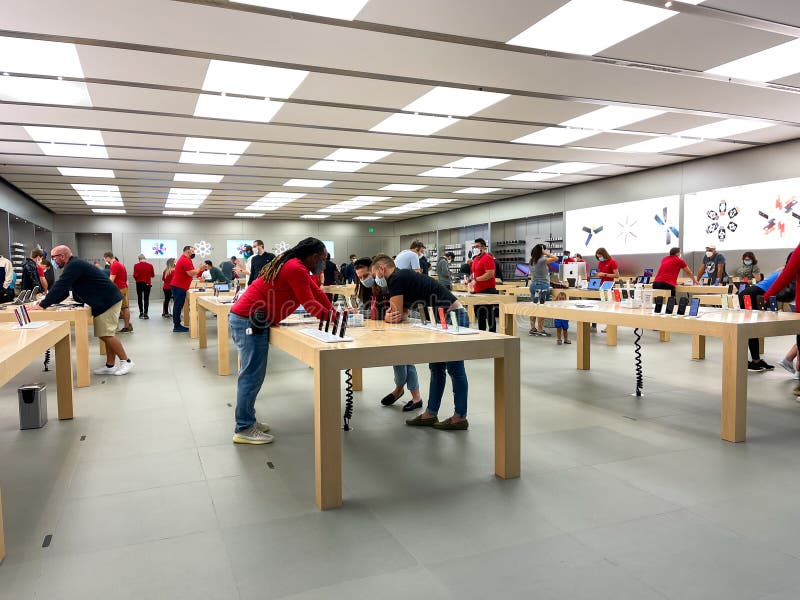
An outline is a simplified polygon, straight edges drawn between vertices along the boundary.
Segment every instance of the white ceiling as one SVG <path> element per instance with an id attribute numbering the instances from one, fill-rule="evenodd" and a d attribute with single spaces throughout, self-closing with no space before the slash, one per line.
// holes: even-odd
<path id="1" fill-rule="evenodd" d="M 566 4 L 567 0 L 369 0 L 354 21 L 342 21 L 218 0 L 40 0 L 23 3 L 0 0 L 1 36 L 75 43 L 92 106 L 63 106 L 64 99 L 55 96 L 46 103 L 0 101 L 0 176 L 58 214 L 91 214 L 92 210 L 71 184 L 117 185 L 128 215 L 161 215 L 170 188 L 213 189 L 193 214 L 208 217 L 231 217 L 272 191 L 306 194 L 262 218 L 296 218 L 360 195 L 390 198 L 343 213 L 326 213 L 329 220 L 346 220 L 432 197 L 456 201 L 400 214 L 376 215 L 393 221 L 800 137 L 799 89 L 778 89 L 706 75 L 705 70 L 800 37 L 800 4 L 795 0 L 708 0 L 697 6 L 675 1 L 671 9 L 680 13 L 591 57 L 556 53 L 505 45 L 507 41 Z M 269 123 L 193 117 L 211 59 L 310 71 Z M 371 128 L 438 86 L 504 93 L 506 98 L 429 136 L 370 132 Z M 664 109 L 664 114 L 560 146 L 519 144 L 512 140 L 608 106 Z M 706 140 L 666 153 L 617 152 L 624 146 L 727 119 L 762 119 L 771 126 L 719 140 Z M 100 130 L 109 158 L 83 158 L 46 155 L 23 126 L 47 126 Z M 250 141 L 246 152 L 230 166 L 179 163 L 186 137 Z M 309 171 L 309 167 L 341 147 L 390 151 L 389 155 L 354 172 Z M 466 157 L 498 158 L 508 162 L 457 177 L 421 177 L 420 173 Z M 526 171 L 547 170 L 562 162 L 594 163 L 596 168 L 533 182 L 504 179 Z M 57 166 L 114 170 L 114 179 L 61 175 Z M 223 175 L 221 183 L 174 183 L 176 172 Z M 283 186 L 291 178 L 332 180 L 323 188 Z M 428 186 L 416 192 L 386 192 L 379 189 L 392 183 Z M 455 193 L 466 187 L 500 188 L 490 194 L 470 195 Z M 774 82 L 800 87 L 800 74 Z M 641 5 L 662 6 L 662 1 L 632 0 Z M 11 75 L 43 76 L 15 71 Z"/>

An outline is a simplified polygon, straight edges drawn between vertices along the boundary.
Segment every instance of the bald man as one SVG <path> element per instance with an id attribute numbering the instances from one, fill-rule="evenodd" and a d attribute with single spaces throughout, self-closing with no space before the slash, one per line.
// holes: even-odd
<path id="1" fill-rule="evenodd" d="M 37 305 L 28 305 L 28 310 L 46 310 L 49 306 L 61 302 L 72 290 L 74 298 L 79 299 L 90 307 L 94 318 L 94 334 L 105 342 L 107 354 L 106 365 L 94 371 L 97 375 L 124 375 L 130 372 L 134 365 L 116 334 L 122 303 L 122 296 L 116 285 L 100 270 L 86 261 L 73 256 L 69 247 L 62 245 L 52 249 L 51 257 L 61 270 L 61 275 L 47 294 Z M 117 356 L 121 361 L 116 364 Z"/>

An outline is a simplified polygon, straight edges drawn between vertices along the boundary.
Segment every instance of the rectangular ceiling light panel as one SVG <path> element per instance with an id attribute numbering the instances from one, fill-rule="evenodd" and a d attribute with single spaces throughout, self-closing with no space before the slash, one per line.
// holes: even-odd
<path id="1" fill-rule="evenodd" d="M 475 187 L 462 188 L 464 189 L 457 190 L 453 193 L 466 194 L 487 194 L 496 192 L 501 190 L 502 188 Z"/>
<path id="2" fill-rule="evenodd" d="M 62 176 L 75 177 L 109 178 L 115 178 L 115 174 L 113 170 L 103 169 L 79 168 L 63 167 L 57 167 Z"/>
<path id="3" fill-rule="evenodd" d="M 288 99 L 308 75 L 308 71 L 281 68 L 218 60 L 211 60 L 202 86 L 203 90 L 271 98 Z"/>
<path id="4" fill-rule="evenodd" d="M 710 139 L 714 139 L 723 138 L 770 127 L 774 125 L 762 121 L 743 119 L 727 119 L 679 132 L 674 135 Z"/>
<path id="5" fill-rule="evenodd" d="M 663 8 L 648 6 L 624 0 L 570 0 L 570 1 L 510 40 L 508 44 L 574 54 L 594 55 L 673 16 L 678 13 Z"/>
<path id="6" fill-rule="evenodd" d="M 592 130 L 556 127 L 548 127 L 513 140 L 512 143 L 533 144 L 537 145 L 558 146 L 565 145 L 575 141 L 589 137 L 597 134 L 598 132 Z"/>
<path id="7" fill-rule="evenodd" d="M 167 216 L 190 216 L 194 214 L 193 211 L 178 211 L 165 210 L 161 213 Z"/>
<path id="8" fill-rule="evenodd" d="M 307 195 L 302 193 L 292 193 L 270 192 L 254 203 L 246 207 L 246 210 L 275 210 L 292 202 L 297 199 Z"/>
<path id="9" fill-rule="evenodd" d="M 27 133 L 37 144 L 44 154 L 52 156 L 66 156 L 88 158 L 108 158 L 101 132 L 97 130 L 63 128 L 55 127 L 23 126 Z"/>
<path id="10" fill-rule="evenodd" d="M 92 211 L 93 213 L 102 214 L 126 214 L 126 209 L 103 209 L 93 208 Z"/>
<path id="11" fill-rule="evenodd" d="M 504 180 L 515 181 L 532 182 L 541 181 L 558 177 L 558 174 L 538 172 L 535 171 L 531 172 L 527 172 L 505 177 Z"/>
<path id="12" fill-rule="evenodd" d="M 72 186 L 88 206 L 122 206 L 123 202 L 120 191 L 118 186 L 114 185 L 78 184 L 72 184 Z"/>
<path id="13" fill-rule="evenodd" d="M 603 165 L 595 163 L 575 162 L 565 162 L 563 163 L 558 163 L 538 170 L 539 172 L 563 174 L 567 174 L 576 173 L 593 169 Z"/>
<path id="14" fill-rule="evenodd" d="M 248 217 L 252 218 L 263 217 L 265 213 L 254 213 L 238 212 L 233 215 L 236 217 Z"/>
<path id="15" fill-rule="evenodd" d="M 368 0 L 251 0 L 231 0 L 234 2 L 276 9 L 320 16 L 352 21 L 364 7 Z"/>
<path id="16" fill-rule="evenodd" d="M 394 113 L 380 123 L 372 127 L 369 131 L 376 132 L 395 133 L 409 135 L 417 135 L 424 136 L 431 135 L 442 129 L 459 121 L 460 120 L 447 117 L 409 114 L 405 113 Z"/>
<path id="17" fill-rule="evenodd" d="M 92 104 L 87 86 L 84 82 L 67 81 L 52 79 L 40 79 L 5 75 L 0 78 L 0 100 L 11 102 L 50 103 L 54 104 L 91 107 Z"/>
<path id="18" fill-rule="evenodd" d="M 301 215 L 300 218 L 305 219 L 325 219 L 329 218 L 330 215 L 318 214 L 304 214 L 306 215 Z"/>
<path id="19" fill-rule="evenodd" d="M 326 157 L 325 160 L 338 161 L 363 162 L 368 163 L 374 162 L 382 159 L 391 154 L 391 151 L 373 150 L 366 150 L 345 148 L 341 148 L 336 150 Z"/>
<path id="20" fill-rule="evenodd" d="M 221 182 L 224 176 L 220 175 L 199 174 L 183 173 L 176 173 L 174 177 L 174 181 L 179 182 L 188 182 L 211 183 L 217 183 Z"/>
<path id="21" fill-rule="evenodd" d="M 304 179 L 291 179 L 283 184 L 284 186 L 295 187 L 311 187 L 320 188 L 325 187 L 332 183 L 332 180 Z"/>
<path id="22" fill-rule="evenodd" d="M 383 218 L 384 217 L 378 216 L 357 216 L 352 219 L 355 220 L 370 221 L 379 220 Z"/>
<path id="23" fill-rule="evenodd" d="M 700 142 L 694 139 L 687 139 L 668 136 L 662 136 L 625 146 L 617 149 L 618 152 L 638 153 L 653 153 L 664 152 L 678 148 L 688 146 Z"/>
<path id="24" fill-rule="evenodd" d="M 506 94 L 446 87 L 436 87 L 408 105 L 404 107 L 403 111 L 428 113 L 440 115 L 470 116 L 508 97 Z"/>
<path id="25" fill-rule="evenodd" d="M 445 167 L 439 167 L 420 173 L 419 176 L 449 178 L 462 177 L 475 172 L 475 169 L 464 169 Z"/>
<path id="26" fill-rule="evenodd" d="M 478 170 L 491 168 L 510 161 L 506 159 L 485 158 L 479 157 L 465 157 L 444 165 L 448 167 Z"/>
<path id="27" fill-rule="evenodd" d="M 356 209 L 389 199 L 391 197 L 363 196 L 357 196 L 345 201 L 343 201 L 322 209 L 319 212 L 341 213 Z"/>
<path id="28" fill-rule="evenodd" d="M 178 162 L 185 163 L 233 166 L 249 146 L 251 142 L 243 141 L 214 139 L 187 137 L 184 143 L 183 149 Z"/>
<path id="29" fill-rule="evenodd" d="M 221 119 L 260 122 L 266 123 L 270 121 L 285 103 L 267 100 L 200 94 L 194 112 L 194 116 Z"/>
<path id="30" fill-rule="evenodd" d="M 768 82 L 795 74 L 800 72 L 800 39 L 796 39 L 724 64 L 708 70 L 707 73 L 743 80 L 762 82 Z"/>
<path id="31" fill-rule="evenodd" d="M 604 131 L 608 131 L 663 114 L 667 111 L 662 110 L 620 106 L 608 106 L 560 123 L 564 127 L 574 127 Z"/>
<path id="32" fill-rule="evenodd" d="M 380 187 L 380 191 L 406 191 L 411 192 L 420 190 L 428 186 L 425 185 L 399 184 L 390 184 L 381 188 Z"/>
<path id="33" fill-rule="evenodd" d="M 170 188 L 165 208 L 198 208 L 213 190 L 209 189 Z"/>
<path id="34" fill-rule="evenodd" d="M 79 78 L 85 78 L 75 44 L 69 43 L 33 40 L 9 37 L 0 37 L 0 72 L 18 73 Z"/>

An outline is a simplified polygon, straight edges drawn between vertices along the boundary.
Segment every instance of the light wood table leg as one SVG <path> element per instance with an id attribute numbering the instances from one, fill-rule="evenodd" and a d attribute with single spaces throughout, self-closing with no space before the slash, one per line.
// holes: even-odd
<path id="1" fill-rule="evenodd" d="M 590 326 L 590 322 L 577 322 L 577 370 L 590 370 L 590 338 L 591 340 Z"/>
<path id="2" fill-rule="evenodd" d="M 2 563 L 5 557 L 4 529 L 3 526 L 2 503 L 2 496 L 0 492 L 0 563 Z"/>
<path id="3" fill-rule="evenodd" d="M 191 339 L 196 339 L 198 335 L 198 315 L 197 294 L 187 294 L 187 303 L 189 307 L 189 316 L 188 320 L 190 329 L 189 333 Z"/>
<path id="4" fill-rule="evenodd" d="M 516 478 L 520 476 L 520 446 L 521 442 L 520 405 L 520 365 L 519 338 L 514 338 L 505 342 L 504 356 L 494 358 L 495 435 L 495 475 L 505 479 Z"/>
<path id="5" fill-rule="evenodd" d="M 88 320 L 88 315 L 84 313 L 76 317 L 75 322 L 75 338 L 77 378 L 77 387 L 86 387 L 90 386 L 91 380 L 91 376 L 89 360 L 89 343 Z"/>
<path id="6" fill-rule="evenodd" d="M 363 371 L 360 367 L 351 369 L 352 379 L 352 389 L 355 391 L 363 391 Z"/>
<path id="7" fill-rule="evenodd" d="M 197 307 L 201 310 L 198 311 L 198 324 L 199 348 L 207 348 L 207 316 L 205 308 Z"/>
<path id="8" fill-rule="evenodd" d="M 704 360 L 706 357 L 706 336 L 698 335 L 692 335 L 692 359 Z"/>
<path id="9" fill-rule="evenodd" d="M 659 334 L 659 341 L 662 342 L 670 342 L 671 338 L 671 336 L 670 332 L 666 331 L 660 331 Z"/>
<path id="10" fill-rule="evenodd" d="M 518 335 L 517 319 L 515 314 L 510 314 L 503 311 L 501 305 L 501 310 L 498 327 L 499 327 L 499 333 L 515 337 Z"/>
<path id="11" fill-rule="evenodd" d="M 340 427 L 341 398 L 340 385 L 340 370 L 326 364 L 324 356 L 318 356 L 314 370 L 315 390 L 315 495 L 317 507 L 322 510 L 337 508 L 342 505 L 342 451 Z"/>
<path id="12" fill-rule="evenodd" d="M 223 376 L 230 375 L 229 334 L 229 324 L 226 316 L 217 313 L 217 319 L 218 365 L 218 375 Z"/>
<path id="13" fill-rule="evenodd" d="M 72 369 L 71 340 L 69 335 L 56 343 L 55 348 L 56 371 L 58 414 L 58 418 L 62 420 L 73 418 L 73 388 Z"/>
<path id="14" fill-rule="evenodd" d="M 741 332 L 732 331 L 723 338 L 722 380 L 721 435 L 722 439 L 731 442 L 740 442 L 745 441 L 746 435 L 747 389 L 747 341 Z"/>
<path id="15" fill-rule="evenodd" d="M 616 346 L 618 342 L 618 327 L 615 325 L 606 325 L 606 346 Z"/>
<path id="16" fill-rule="evenodd" d="M 468 316 L 471 326 L 477 327 L 477 321 L 474 308 L 475 308 L 473 304 L 468 304 L 466 307 L 468 312 Z"/>
<path id="17" fill-rule="evenodd" d="M 189 292 L 187 290 L 184 305 L 182 309 L 182 322 L 184 326 L 189 326 L 190 322 L 189 308 L 190 296 Z"/>

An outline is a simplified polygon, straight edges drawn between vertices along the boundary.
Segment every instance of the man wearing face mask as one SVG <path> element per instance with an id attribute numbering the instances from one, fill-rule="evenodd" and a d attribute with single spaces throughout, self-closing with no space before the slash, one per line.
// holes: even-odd
<path id="1" fill-rule="evenodd" d="M 178 258 L 176 262 L 172 277 L 171 287 L 173 302 L 173 332 L 180 333 L 184 333 L 190 330 L 181 324 L 181 318 L 188 290 L 194 277 L 201 273 L 206 269 L 203 267 L 195 268 L 191 260 L 195 258 L 195 250 L 193 246 L 184 246 L 182 254 Z"/>
<path id="2" fill-rule="evenodd" d="M 717 253 L 714 245 L 708 245 L 706 251 L 702 265 L 699 270 L 697 275 L 697 279 L 701 279 L 705 273 L 707 280 L 707 285 L 713 285 L 726 284 L 728 279 L 728 275 L 726 271 L 726 260 L 724 255 Z"/>
<path id="3" fill-rule="evenodd" d="M 408 269 L 423 273 L 420 262 L 420 256 L 424 254 L 426 248 L 420 240 L 413 240 L 409 249 L 402 251 L 394 258 L 397 269 Z"/>
<path id="4" fill-rule="evenodd" d="M 471 269 L 472 278 L 469 290 L 477 294 L 498 294 L 496 287 L 496 264 L 493 256 L 488 253 L 486 241 L 481 238 L 476 238 L 473 243 Z M 475 305 L 474 309 L 478 324 L 478 329 L 496 332 L 496 323 L 499 311 L 499 304 L 486 304 L 484 305 Z"/>
<path id="5" fill-rule="evenodd" d="M 237 347 L 241 363 L 237 381 L 234 443 L 261 445 L 271 443 L 274 437 L 268 433 L 269 425 L 257 421 L 254 404 L 265 378 L 269 346 L 270 325 L 279 323 L 301 305 L 309 313 L 319 318 L 327 316 L 332 305 L 313 279 L 324 270 L 327 253 L 324 243 L 315 238 L 306 238 L 268 263 L 262 274 L 256 278 L 232 307 L 229 317 L 231 335 Z"/>
<path id="6" fill-rule="evenodd" d="M 652 285 L 653 289 L 669 290 L 674 298 L 676 291 L 677 280 L 681 270 L 683 270 L 696 286 L 697 282 L 686 262 L 682 259 L 679 247 L 674 247 L 670 249 L 669 255 L 663 258 L 657 271 Z"/>

